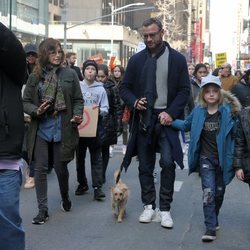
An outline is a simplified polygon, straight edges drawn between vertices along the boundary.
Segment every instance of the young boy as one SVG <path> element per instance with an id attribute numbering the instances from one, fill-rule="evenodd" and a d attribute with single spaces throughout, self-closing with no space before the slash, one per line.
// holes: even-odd
<path id="1" fill-rule="evenodd" d="M 199 168 L 203 193 L 203 204 L 204 222 L 206 227 L 206 231 L 201 240 L 205 242 L 210 242 L 216 239 L 216 230 L 219 230 L 218 215 L 223 202 L 226 185 L 230 183 L 234 175 L 233 166 L 234 141 L 233 138 L 236 127 L 236 112 L 240 110 L 240 104 L 236 97 L 232 96 L 229 91 L 222 91 L 219 78 L 210 75 L 201 79 L 201 90 L 199 98 L 199 105 L 195 107 L 191 114 L 184 121 L 180 120 L 176 120 L 172 122 L 172 126 L 178 129 L 187 131 L 191 130 L 190 137 L 190 143 L 188 155 L 189 173 L 196 172 Z"/>
<path id="2" fill-rule="evenodd" d="M 90 157 L 91 165 L 92 185 L 94 189 L 94 200 L 101 200 L 106 197 L 101 188 L 103 183 L 103 169 L 101 151 L 101 145 L 99 135 L 101 126 L 101 122 L 104 115 L 108 113 L 109 106 L 108 101 L 107 95 L 102 83 L 95 81 L 98 70 L 96 62 L 92 60 L 88 60 L 83 63 L 83 70 L 84 80 L 80 84 L 81 89 L 84 101 L 84 106 L 86 107 L 99 108 L 99 113 L 97 133 L 96 137 L 80 137 L 76 153 L 76 162 L 77 180 L 79 184 L 75 192 L 75 195 L 82 195 L 89 190 L 85 170 L 85 160 L 87 148 L 89 148 Z"/>

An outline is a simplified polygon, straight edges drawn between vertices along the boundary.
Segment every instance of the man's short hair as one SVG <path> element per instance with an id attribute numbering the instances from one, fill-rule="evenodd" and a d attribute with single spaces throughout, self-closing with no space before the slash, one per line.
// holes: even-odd
<path id="1" fill-rule="evenodd" d="M 220 66 L 223 67 L 229 68 L 230 71 L 232 68 L 231 64 L 226 62 L 227 63 L 224 63 Z"/>
<path id="2" fill-rule="evenodd" d="M 149 26 L 153 24 L 156 24 L 159 28 L 161 31 L 163 28 L 161 21 L 157 18 L 150 18 L 146 20 L 142 23 L 143 28 L 144 27 L 145 27 Z"/>
<path id="3" fill-rule="evenodd" d="M 68 59 L 72 56 L 74 55 L 75 57 L 76 53 L 74 52 L 67 52 L 66 55 L 66 59 Z"/>

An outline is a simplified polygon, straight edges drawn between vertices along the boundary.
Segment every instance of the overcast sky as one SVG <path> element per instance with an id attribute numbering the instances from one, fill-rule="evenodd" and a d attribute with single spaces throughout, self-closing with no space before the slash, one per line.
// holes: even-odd
<path id="1" fill-rule="evenodd" d="M 234 36 L 236 29 L 237 4 L 239 3 L 239 0 L 211 0 L 210 22 L 211 38 L 211 49 L 213 52 L 213 54 L 226 52 L 230 61 L 234 59 L 231 54 L 234 42 Z"/>

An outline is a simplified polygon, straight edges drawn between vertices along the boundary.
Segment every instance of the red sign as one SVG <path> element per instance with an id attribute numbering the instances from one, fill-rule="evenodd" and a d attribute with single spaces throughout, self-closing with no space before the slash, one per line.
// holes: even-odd
<path id="1" fill-rule="evenodd" d="M 104 63 L 102 54 L 98 54 L 88 57 L 89 60 L 93 60 L 98 64 L 103 64 Z"/>
<path id="2" fill-rule="evenodd" d="M 203 60 L 203 56 L 202 39 L 202 18 L 200 17 L 196 24 L 196 52 L 195 56 L 196 60 L 196 63 L 201 63 Z"/>
<path id="3" fill-rule="evenodd" d="M 115 66 L 115 61 L 116 57 L 114 56 L 112 56 L 110 60 L 109 65 L 110 70 L 112 70 L 116 65 Z"/>

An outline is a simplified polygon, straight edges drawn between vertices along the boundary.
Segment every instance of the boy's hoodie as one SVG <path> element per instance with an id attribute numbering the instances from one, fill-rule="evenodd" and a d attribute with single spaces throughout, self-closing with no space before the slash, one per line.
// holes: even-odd
<path id="1" fill-rule="evenodd" d="M 83 80 L 84 81 L 80 81 L 80 86 L 84 101 L 84 106 L 91 106 L 95 105 L 99 106 L 100 111 L 100 115 L 104 116 L 104 115 L 108 113 L 109 108 L 109 104 L 107 94 L 101 82 L 94 81 L 93 83 L 89 85 Z"/>

